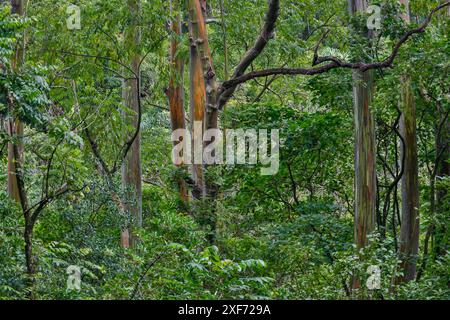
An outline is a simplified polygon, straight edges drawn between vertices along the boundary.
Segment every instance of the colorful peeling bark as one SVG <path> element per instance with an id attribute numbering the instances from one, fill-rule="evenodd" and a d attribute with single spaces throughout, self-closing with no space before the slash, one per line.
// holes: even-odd
<path id="1" fill-rule="evenodd" d="M 367 243 L 368 235 L 375 229 L 376 211 L 376 178 L 375 149 L 376 145 L 375 138 L 375 127 L 373 117 L 371 113 L 370 106 L 372 99 L 374 87 L 374 79 L 372 71 L 363 72 L 359 70 L 353 70 L 353 77 L 354 83 L 353 87 L 355 138 L 355 201 L 354 208 L 355 212 L 354 216 L 355 222 L 354 228 L 355 242 L 358 248 L 364 247 Z M 365 12 L 367 8 L 367 1 L 363 0 L 349 0 L 349 10 L 351 14 L 355 14 Z"/>
<path id="2" fill-rule="evenodd" d="M 376 144 L 374 119 L 371 113 L 370 106 L 372 102 L 374 87 L 374 78 L 372 70 L 367 71 L 353 70 L 353 93 L 354 115 L 355 145 L 355 167 L 354 190 L 355 195 L 354 210 L 354 236 L 357 249 L 361 249 L 367 245 L 369 235 L 375 230 L 376 219 Z M 367 9 L 367 1 L 363 0 L 349 0 L 349 10 L 351 14 L 364 13 Z M 356 289 L 360 287 L 360 280 L 356 275 L 353 279 L 352 288 Z M 371 31 L 369 30 L 368 38 L 371 36 Z"/>
<path id="3" fill-rule="evenodd" d="M 171 41 L 170 48 L 169 57 L 171 69 L 168 92 L 170 112 L 171 124 L 172 130 L 174 131 L 178 129 L 185 129 L 184 93 L 183 84 L 184 64 L 182 60 L 176 56 L 179 43 L 179 38 L 182 33 L 181 16 L 177 12 L 175 20 L 171 21 L 171 30 L 173 33 L 173 37 Z M 177 180 L 180 197 L 184 203 L 188 201 L 188 193 L 185 180 L 182 177 Z M 179 2 L 171 0 L 170 5 L 171 13 L 173 16 L 176 11 L 174 4 Z M 182 163 L 178 166 L 183 167 L 182 161 L 177 160 L 176 163 Z"/>
<path id="4" fill-rule="evenodd" d="M 23 162 L 23 145 L 22 141 L 23 131 L 23 124 L 18 118 L 12 118 L 7 121 L 6 128 L 8 135 L 12 138 L 12 142 L 8 143 L 8 164 L 7 168 L 8 172 L 7 177 L 7 191 L 10 198 L 20 203 L 20 195 L 17 178 L 15 172 L 16 172 L 17 162 Z M 12 66 L 13 72 L 18 72 L 24 60 L 24 40 L 18 42 L 12 61 Z M 11 14 L 24 15 L 24 0 L 11 0 Z M 14 114 L 14 105 L 10 104 L 9 106 L 11 114 Z M 16 158 L 14 151 L 15 146 L 18 151 Z"/>
<path id="5" fill-rule="evenodd" d="M 402 180 L 402 208 L 400 240 L 400 245 L 399 250 L 401 261 L 401 266 L 403 270 L 403 275 L 396 280 L 401 282 L 414 280 L 416 276 L 416 266 L 419 243 L 419 192 L 418 169 L 417 143 L 416 126 L 416 111 L 414 94 L 411 83 L 411 77 L 404 74 L 401 78 L 401 109 L 402 113 L 400 121 L 400 130 L 404 141 L 404 145 L 402 149 L 402 159 L 404 159 L 404 164 Z M 401 0 L 405 10 L 401 17 L 408 23 L 410 22 L 409 7 L 409 0 Z"/>
<path id="6" fill-rule="evenodd" d="M 204 14 L 200 0 L 190 0 L 189 14 L 192 25 L 192 34 L 194 43 L 197 47 L 200 58 L 205 84 L 206 94 L 206 104 L 205 127 L 207 129 L 212 129 L 217 128 L 218 122 L 218 112 L 217 103 L 218 87 L 209 45 Z"/>
<path id="7" fill-rule="evenodd" d="M 371 71 L 364 72 L 354 71 L 353 75 L 354 83 L 354 114 L 355 136 L 355 215 L 355 222 L 354 231 L 357 248 L 362 248 L 367 244 L 368 236 L 375 229 L 376 209 L 376 191 L 375 136 L 375 127 L 373 117 L 370 110 L 370 105 L 372 101 L 372 96 L 374 88 L 373 83 L 373 75 Z"/>
<path id="8" fill-rule="evenodd" d="M 190 49 L 190 101 L 191 123 L 191 131 L 193 151 L 195 147 L 203 144 L 203 131 L 205 127 L 206 91 L 201 58 L 201 54 L 198 46 L 199 38 L 198 39 L 200 24 L 196 12 L 197 8 L 195 0 L 190 0 L 188 9 L 189 13 L 189 35 L 191 44 Z M 204 171 L 204 164 L 192 164 L 192 173 L 194 184 L 193 192 L 192 193 L 194 198 L 201 199 L 206 196 L 206 189 Z M 195 124 L 202 124 L 200 130 L 194 130 Z M 195 158 L 194 151 L 192 155 L 193 161 Z"/>
<path id="9" fill-rule="evenodd" d="M 139 227 L 142 226 L 142 178 L 141 155 L 141 136 L 139 132 L 130 149 L 126 157 L 122 166 L 122 184 L 126 195 L 125 208 L 126 212 L 130 215 L 133 221 L 126 228 L 122 230 L 121 241 L 123 248 L 132 245 L 133 237 L 130 230 L 131 226 Z M 123 98 L 125 106 L 131 111 L 124 114 L 125 122 L 129 124 L 136 129 L 139 124 L 138 115 L 140 111 L 138 98 L 139 73 L 140 57 L 138 48 L 140 44 L 140 34 L 138 26 L 138 18 L 140 6 L 139 0 L 128 0 L 128 5 L 132 18 L 132 22 L 125 32 L 125 41 L 130 49 L 130 67 L 134 74 L 129 79 L 125 79 L 123 83 Z"/>

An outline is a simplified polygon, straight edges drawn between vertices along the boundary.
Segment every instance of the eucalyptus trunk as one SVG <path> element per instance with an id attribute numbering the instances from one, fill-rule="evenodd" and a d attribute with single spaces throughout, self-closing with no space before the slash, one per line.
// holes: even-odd
<path id="1" fill-rule="evenodd" d="M 191 44 L 190 49 L 190 111 L 191 115 L 192 157 L 193 164 L 192 167 L 192 174 L 194 182 L 193 195 L 195 199 L 203 199 L 206 195 L 205 175 L 203 161 L 203 154 L 199 151 L 203 145 L 203 134 L 205 126 L 206 91 L 205 82 L 203 77 L 202 58 L 198 45 L 200 41 L 198 37 L 201 23 L 198 18 L 196 4 L 199 0 L 189 0 L 188 4 L 189 18 L 189 35 Z"/>
<path id="2" fill-rule="evenodd" d="M 179 38 L 182 33 L 182 26 L 181 17 L 177 10 L 178 0 L 171 0 L 170 3 L 172 16 L 177 11 L 175 20 L 171 21 L 171 30 L 173 33 L 173 37 L 171 41 L 170 48 L 169 57 L 171 69 L 168 94 L 169 100 L 171 123 L 171 127 L 173 131 L 186 128 L 185 122 L 184 99 L 183 79 L 184 71 L 184 64 L 182 59 L 176 56 L 179 45 Z M 185 180 L 181 176 L 177 181 L 181 200 L 185 203 L 188 201 L 188 193 Z M 185 164 L 177 160 L 176 163 L 180 163 L 179 167 L 184 167 Z M 181 155 L 175 155 L 178 157 Z"/>
<path id="3" fill-rule="evenodd" d="M 400 130 L 404 141 L 404 145 L 402 149 L 402 157 L 404 160 L 404 164 L 402 180 L 402 209 L 399 254 L 400 252 L 401 266 L 403 270 L 403 276 L 399 277 L 398 281 L 410 281 L 415 279 L 416 275 L 416 267 L 419 242 L 419 192 L 418 169 L 417 143 L 416 126 L 416 111 L 414 94 L 409 74 L 401 76 L 401 108 L 402 114 L 400 120 Z M 408 23 L 410 22 L 409 5 L 409 0 L 400 0 L 406 11 L 402 14 L 402 18 Z"/>
<path id="4" fill-rule="evenodd" d="M 354 82 L 353 86 L 355 139 L 355 179 L 354 232 L 357 248 L 363 248 L 367 243 L 368 235 L 374 230 L 376 217 L 376 186 L 375 127 L 373 117 L 371 113 L 370 106 L 372 102 L 374 87 L 374 76 L 371 70 L 363 72 L 359 70 L 353 70 L 353 77 Z M 349 0 L 349 9 L 352 14 L 365 12 L 367 8 L 367 2 L 363 0 Z"/>
<path id="5" fill-rule="evenodd" d="M 436 135 L 436 178 L 439 182 L 449 177 L 450 173 L 450 129 L 449 112 L 448 108 L 444 108 L 445 104 L 438 104 L 438 111 L 439 114 Z M 445 254 L 448 249 L 449 235 L 447 223 L 443 222 L 444 223 L 436 225 L 434 232 L 434 240 L 433 257 L 436 258 Z M 442 187 L 436 184 L 436 212 L 445 216 L 445 215 L 450 209 L 448 198 L 448 188 Z M 446 10 L 445 16 L 448 20 L 450 16 L 450 6 Z"/>
<path id="6" fill-rule="evenodd" d="M 200 58 L 203 75 L 203 80 L 205 84 L 205 110 L 204 129 L 206 130 L 218 128 L 218 114 L 219 112 L 217 104 L 218 100 L 218 86 L 209 44 L 206 26 L 206 1 L 201 2 L 198 0 L 190 0 L 189 12 L 193 27 L 192 30 L 193 43 L 196 47 Z M 212 180 L 205 177 L 205 189 L 206 193 L 211 199 L 215 199 L 218 191 L 218 187 Z M 204 148 L 215 141 L 203 142 Z M 208 173 L 205 170 L 205 175 Z"/>
<path id="7" fill-rule="evenodd" d="M 439 114 L 438 119 L 438 126 L 436 136 L 436 181 L 442 181 L 446 179 L 450 176 L 450 131 L 449 110 L 445 108 L 445 104 L 440 104 L 438 110 Z M 448 228 L 444 220 L 442 223 L 437 224 L 434 230 L 434 240 L 433 257 L 435 258 L 444 255 L 448 248 Z M 448 188 L 437 183 L 436 186 L 436 212 L 444 218 L 446 213 L 450 210 L 448 190 Z"/>
<path id="8" fill-rule="evenodd" d="M 6 121 L 6 128 L 8 134 L 12 140 L 12 142 L 8 143 L 8 163 L 7 168 L 8 172 L 7 177 L 7 190 L 10 198 L 20 203 L 20 195 L 16 173 L 17 162 L 23 163 L 23 144 L 22 139 L 24 130 L 22 121 L 14 117 Z M 22 40 L 18 41 L 14 55 L 12 58 L 12 68 L 13 72 L 18 72 L 24 61 L 25 48 L 24 37 Z M 11 0 L 11 14 L 24 15 L 25 4 L 25 0 Z M 14 105 L 10 103 L 9 107 L 11 115 L 13 113 Z M 18 152 L 18 157 L 15 156 L 14 149 L 16 145 Z"/>
<path id="9" fill-rule="evenodd" d="M 374 76 L 372 70 L 363 72 L 359 70 L 353 70 L 353 79 L 354 126 L 355 134 L 355 167 L 354 190 L 355 194 L 354 211 L 354 236 L 357 249 L 365 247 L 368 241 L 368 236 L 374 231 L 376 222 L 376 152 L 375 129 L 374 121 L 370 108 L 372 102 L 374 87 Z M 365 13 L 368 3 L 364 0 L 349 0 L 349 10 L 351 14 Z M 359 278 L 355 276 L 353 280 L 352 288 L 356 289 L 360 287 L 360 282 Z M 369 31 L 368 37 L 372 36 Z"/>
<path id="10" fill-rule="evenodd" d="M 121 243 L 124 248 L 132 245 L 133 239 L 131 227 L 142 227 L 142 178 L 141 155 L 141 134 L 139 132 L 130 149 L 122 166 L 122 183 L 126 198 L 125 205 L 125 211 L 132 217 L 132 223 L 128 223 L 122 230 Z M 140 57 L 139 53 L 140 39 L 140 34 L 138 24 L 138 19 L 140 8 L 140 0 L 128 0 L 128 8 L 132 17 L 125 31 L 125 43 L 130 52 L 129 57 L 129 64 L 133 74 L 123 82 L 123 98 L 125 106 L 131 111 L 125 113 L 124 117 L 126 123 L 130 125 L 136 130 L 139 125 L 139 97 Z"/>

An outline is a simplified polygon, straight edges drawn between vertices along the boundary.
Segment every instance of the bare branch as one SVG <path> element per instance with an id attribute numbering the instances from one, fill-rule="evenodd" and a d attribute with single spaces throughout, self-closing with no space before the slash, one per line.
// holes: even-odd
<path id="1" fill-rule="evenodd" d="M 243 75 L 244 73 L 251 64 L 262 52 L 271 38 L 272 38 L 273 32 L 275 28 L 275 24 L 278 18 L 279 14 L 280 5 L 279 0 L 270 0 L 269 7 L 266 16 L 265 23 L 258 38 L 254 44 L 245 54 L 236 68 L 233 75 L 232 75 L 231 79 L 236 79 Z M 223 87 L 226 89 L 221 93 L 219 98 L 218 105 L 219 109 L 223 107 L 228 101 L 234 93 L 237 85 L 233 86 Z"/>
<path id="2" fill-rule="evenodd" d="M 337 68 L 357 69 L 363 72 L 373 69 L 381 69 L 391 67 L 400 50 L 401 46 L 411 37 L 415 34 L 423 33 L 431 21 L 434 14 L 444 8 L 450 6 L 450 1 L 440 5 L 431 11 L 425 20 L 420 26 L 405 33 L 395 45 L 390 55 L 385 60 L 372 63 L 364 63 L 360 62 L 356 63 L 351 63 L 343 61 L 335 57 L 317 57 L 315 64 L 317 65 L 326 62 L 331 62 L 320 67 L 306 68 L 277 68 L 250 72 L 234 78 L 223 83 L 220 92 L 221 96 L 225 95 L 231 88 L 255 78 L 264 77 L 272 75 L 315 75 L 324 73 Z"/>

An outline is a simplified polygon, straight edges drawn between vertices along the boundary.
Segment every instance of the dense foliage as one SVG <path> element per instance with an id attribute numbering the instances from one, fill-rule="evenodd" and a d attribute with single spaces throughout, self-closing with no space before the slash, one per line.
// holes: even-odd
<path id="1" fill-rule="evenodd" d="M 184 84 L 185 108 L 189 110 L 189 38 L 186 24 L 181 36 L 172 33 L 167 24 L 175 16 L 166 0 L 142 0 L 138 20 L 141 41 L 138 48 L 129 45 L 125 35 L 133 17 L 126 0 L 28 1 L 24 17 L 12 13 L 6 0 L 0 3 L 0 228 L 0 299 L 265 299 L 449 299 L 450 257 L 449 247 L 450 177 L 440 174 L 436 141 L 440 139 L 448 149 L 449 80 L 450 24 L 445 9 L 436 15 L 423 34 L 415 35 L 402 46 L 392 68 L 375 69 L 376 88 L 371 109 L 375 119 L 377 148 L 377 225 L 366 246 L 358 251 L 354 243 L 354 125 L 352 98 L 352 70 L 336 68 L 320 75 L 291 77 L 278 75 L 256 78 L 240 86 L 220 116 L 220 128 L 280 129 L 280 165 L 276 176 L 261 176 L 260 165 L 209 166 L 206 175 L 219 190 L 215 199 L 181 201 L 177 181 L 188 178 L 188 171 L 171 164 L 171 128 L 167 92 L 171 72 L 168 57 L 169 43 L 178 37 L 180 41 L 177 55 L 188 69 L 178 82 Z M 408 30 L 417 26 L 440 1 L 411 0 L 411 25 L 406 25 L 398 13 L 403 9 L 396 1 L 370 1 L 382 6 L 382 24 L 375 41 L 351 30 L 364 27 L 369 14 L 349 15 L 346 1 L 281 0 L 280 15 L 273 38 L 249 69 L 256 70 L 280 67 L 310 66 L 316 44 L 321 41 L 321 56 L 331 55 L 350 61 L 378 61 L 390 53 L 393 45 Z M 401 171 L 401 140 L 397 133 L 403 74 L 410 75 L 417 113 L 420 238 L 416 280 L 399 284 L 394 281 L 401 273 L 399 253 L 401 184 L 396 178 Z M 260 31 L 268 0 L 207 0 L 209 42 L 218 79 L 226 80 Z M 122 90 L 124 79 L 133 77 L 127 63 L 136 51 L 142 59 L 140 69 L 142 196 L 143 225 L 133 229 L 135 243 L 129 249 L 120 246 L 121 228 L 134 222 L 132 217 L 122 213 L 115 198 L 128 192 L 121 187 L 121 151 L 133 128 L 123 117 L 134 112 L 123 103 Z M 17 143 L 20 137 L 23 148 L 22 174 L 30 213 L 44 204 L 33 230 L 33 257 L 36 269 L 31 283 L 27 269 L 24 233 L 28 226 L 25 208 L 8 194 L 8 146 Z M 67 29 L 67 8 L 72 2 L 81 8 L 81 29 Z M 67 289 L 68 266 L 81 267 L 81 291 Z M 370 265 L 381 269 L 381 287 L 370 291 L 365 285 Z M 21 137 L 8 134 L 5 124 L 13 119 L 26 127 Z M 13 67 L 15 49 L 24 42 L 24 62 L 18 67 Z M 108 168 L 118 167 L 110 174 L 101 171 L 97 150 Z M 181 1 L 182 21 L 188 17 L 185 1 Z M 357 277 L 363 285 L 353 291 L 351 281 Z"/>

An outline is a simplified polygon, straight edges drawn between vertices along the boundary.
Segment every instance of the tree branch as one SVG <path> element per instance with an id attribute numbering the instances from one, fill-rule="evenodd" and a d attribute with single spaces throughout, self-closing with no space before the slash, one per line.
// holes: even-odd
<path id="1" fill-rule="evenodd" d="M 390 55 L 385 60 L 371 63 L 364 63 L 360 62 L 356 63 L 352 63 L 343 61 L 338 58 L 329 56 L 325 57 L 318 57 L 314 60 L 316 65 L 326 62 L 330 62 L 329 63 L 320 67 L 306 68 L 277 68 L 250 72 L 234 78 L 223 83 L 220 89 L 221 100 L 231 98 L 226 96 L 230 91 L 230 89 L 236 88 L 236 86 L 255 78 L 264 77 L 272 75 L 308 75 L 310 76 L 324 73 L 337 68 L 357 69 L 363 72 L 373 69 L 381 69 L 391 67 L 400 50 L 401 46 L 411 37 L 415 34 L 423 33 L 431 21 L 434 14 L 440 10 L 450 5 L 450 1 L 448 1 L 438 6 L 431 11 L 425 20 L 420 26 L 405 33 L 395 45 Z"/>
<path id="2" fill-rule="evenodd" d="M 245 54 L 236 68 L 231 78 L 232 80 L 241 77 L 254 60 L 259 56 L 266 46 L 269 41 L 272 37 L 276 22 L 278 18 L 279 14 L 280 5 L 279 0 L 270 0 L 269 7 L 266 16 L 264 25 L 261 31 L 259 36 L 254 44 Z M 220 95 L 219 99 L 218 104 L 220 110 L 228 101 L 232 96 L 236 90 L 237 84 L 233 86 L 224 87 L 225 89 Z"/>

